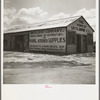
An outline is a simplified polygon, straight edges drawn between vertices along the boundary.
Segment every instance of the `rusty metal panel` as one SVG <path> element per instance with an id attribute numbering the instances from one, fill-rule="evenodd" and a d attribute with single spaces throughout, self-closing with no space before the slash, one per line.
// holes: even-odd
<path id="1" fill-rule="evenodd" d="M 10 50 L 10 35 L 4 35 L 4 50 Z"/>
<path id="2" fill-rule="evenodd" d="M 10 40 L 11 45 L 10 46 L 11 50 L 14 50 L 15 48 L 15 44 L 14 46 L 15 40 L 15 36 L 13 35 L 11 35 L 11 42 Z"/>
<path id="3" fill-rule="evenodd" d="M 28 52 L 29 50 L 29 35 L 28 34 L 24 36 L 24 52 Z"/>

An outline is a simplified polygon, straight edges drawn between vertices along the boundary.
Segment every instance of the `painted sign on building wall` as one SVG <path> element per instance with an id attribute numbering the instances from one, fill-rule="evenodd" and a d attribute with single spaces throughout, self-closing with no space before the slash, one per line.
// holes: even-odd
<path id="1" fill-rule="evenodd" d="M 44 51 L 59 52 L 65 52 L 66 50 L 66 28 L 54 28 L 52 29 L 39 30 L 31 31 L 29 34 L 29 49 L 35 51 Z"/>
<path id="2" fill-rule="evenodd" d="M 93 31 L 89 26 L 84 20 L 85 19 L 81 18 L 79 19 L 72 24 L 70 24 L 67 28 L 67 29 L 72 31 L 76 31 L 76 33 L 80 34 L 84 34 L 84 32 L 87 36 L 87 33 L 93 33 Z"/>

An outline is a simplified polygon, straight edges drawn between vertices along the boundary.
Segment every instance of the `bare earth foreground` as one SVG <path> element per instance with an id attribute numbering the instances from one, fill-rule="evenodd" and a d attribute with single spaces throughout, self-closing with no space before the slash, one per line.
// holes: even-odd
<path id="1" fill-rule="evenodd" d="M 4 84 L 94 84 L 95 82 L 95 53 L 94 53 L 76 54 L 59 56 L 59 55 L 38 54 L 34 53 L 30 53 L 12 52 L 6 52 L 8 51 L 4 52 L 4 63 L 3 78 Z"/>

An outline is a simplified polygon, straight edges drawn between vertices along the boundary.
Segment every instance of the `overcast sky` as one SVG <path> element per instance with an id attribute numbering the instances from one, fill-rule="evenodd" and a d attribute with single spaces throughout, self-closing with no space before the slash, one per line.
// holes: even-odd
<path id="1" fill-rule="evenodd" d="M 74 16 L 81 15 L 83 15 L 92 27 L 95 29 L 96 23 L 96 0 L 4 0 L 4 29 L 6 29 L 14 26 L 15 25 L 25 25 L 34 23 L 47 20 L 52 20 L 62 18 Z"/>

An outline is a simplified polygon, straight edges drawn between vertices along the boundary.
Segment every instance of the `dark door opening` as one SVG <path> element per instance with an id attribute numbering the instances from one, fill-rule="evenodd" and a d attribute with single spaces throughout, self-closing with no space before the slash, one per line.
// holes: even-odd
<path id="1" fill-rule="evenodd" d="M 86 53 L 87 51 L 87 36 L 85 35 L 83 35 L 83 52 Z"/>
<path id="2" fill-rule="evenodd" d="M 16 36 L 15 37 L 15 51 L 24 51 L 24 35 L 18 35 Z"/>
<path id="3" fill-rule="evenodd" d="M 77 36 L 77 42 L 76 49 L 77 53 L 81 53 L 81 35 L 79 34 L 75 35 Z"/>

